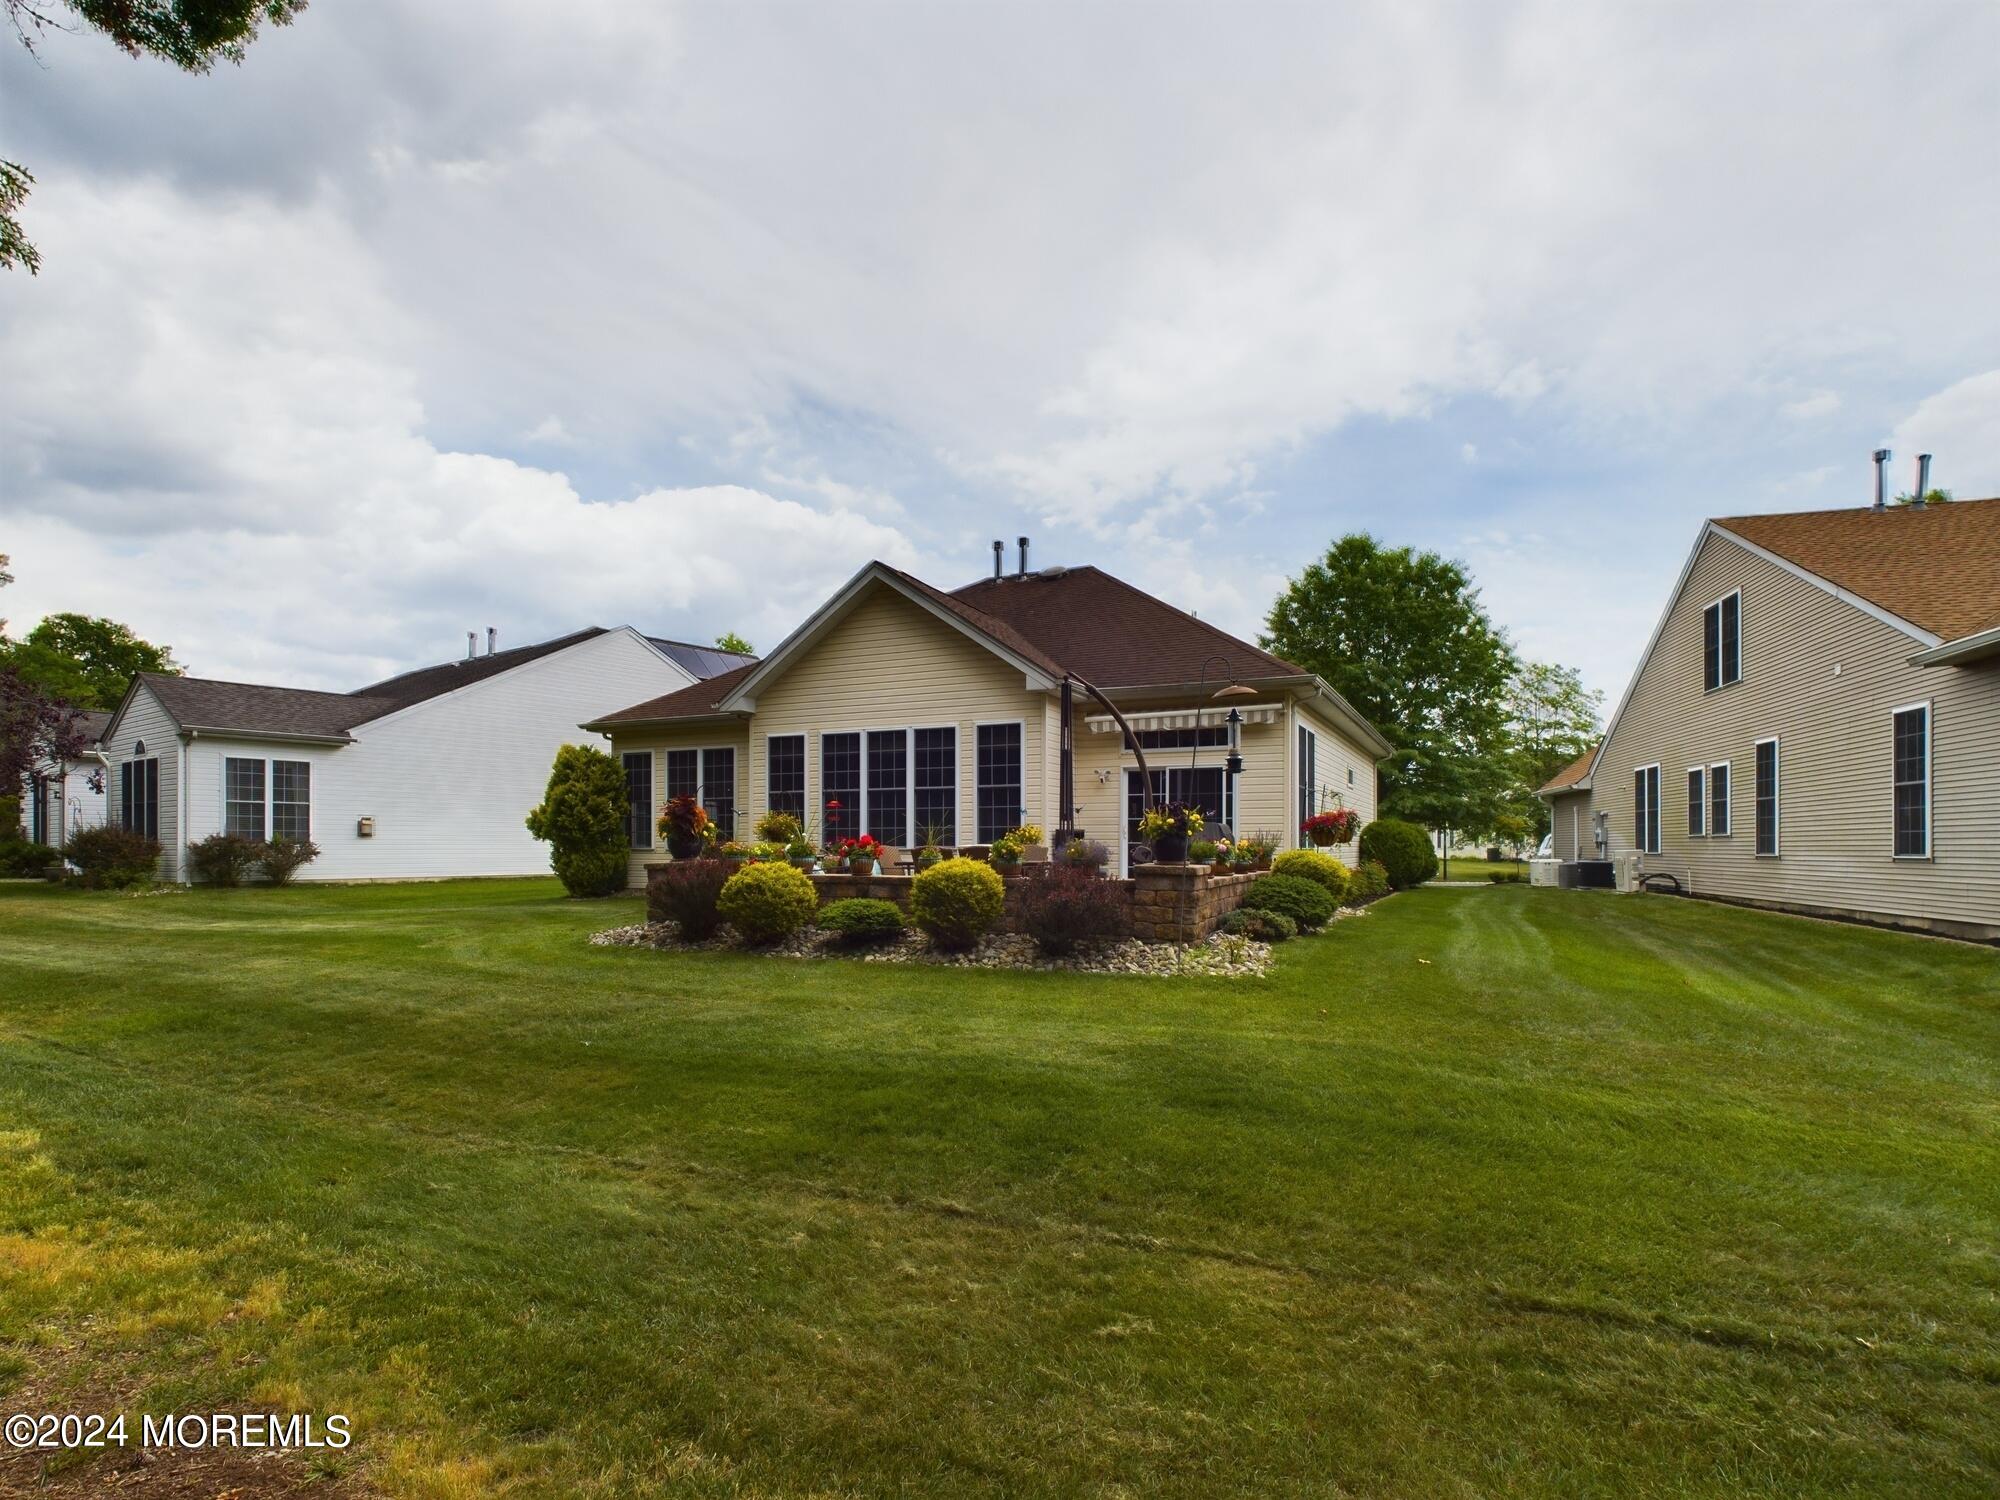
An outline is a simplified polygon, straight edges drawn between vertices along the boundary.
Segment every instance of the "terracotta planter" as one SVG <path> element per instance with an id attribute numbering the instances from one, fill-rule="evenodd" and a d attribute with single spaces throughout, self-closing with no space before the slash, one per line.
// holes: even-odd
<path id="1" fill-rule="evenodd" d="M 1021 868 L 1018 862 L 996 863 L 992 866 L 997 870 L 1004 879 L 1018 879 L 1021 875 Z"/>
<path id="2" fill-rule="evenodd" d="M 1222 876 L 1231 873 L 1233 867 L 1226 861 L 1219 860 L 1214 862 L 1210 868 L 1210 873 L 1214 876 Z"/>

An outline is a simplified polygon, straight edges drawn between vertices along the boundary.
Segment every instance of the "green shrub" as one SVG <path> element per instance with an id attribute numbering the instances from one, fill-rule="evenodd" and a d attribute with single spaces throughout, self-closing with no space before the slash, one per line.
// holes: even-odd
<path id="1" fill-rule="evenodd" d="M 57 862 L 57 852 L 52 848 L 27 840 L 0 836 L 0 875 L 31 878 L 42 875 L 49 866 Z"/>
<path id="2" fill-rule="evenodd" d="M 817 908 L 817 893 L 810 878 L 788 863 L 771 861 L 746 865 L 725 882 L 717 902 L 717 911 L 747 944 L 768 945 L 791 935 L 810 922 Z"/>
<path id="3" fill-rule="evenodd" d="M 318 857 L 321 851 L 313 841 L 278 838 L 262 846 L 257 863 L 268 879 L 275 885 L 287 885 L 298 870 Z"/>
<path id="4" fill-rule="evenodd" d="M 71 835 L 62 850 L 63 857 L 82 872 L 77 878 L 78 883 L 93 888 L 122 888 L 151 880 L 162 851 L 159 842 L 140 833 L 109 825 L 82 829 Z"/>
<path id="5" fill-rule="evenodd" d="M 1349 892 L 1344 904 L 1356 907 L 1362 906 L 1389 894 L 1390 888 L 1387 872 L 1381 863 L 1375 860 L 1363 860 L 1351 874 Z"/>
<path id="6" fill-rule="evenodd" d="M 829 934 L 838 946 L 857 948 L 892 941 L 902 934 L 905 925 L 902 911 L 893 902 L 869 898 L 849 898 L 831 902 L 819 911 L 816 924 Z"/>
<path id="7" fill-rule="evenodd" d="M 260 864 L 264 845 L 260 842 L 239 834 L 217 833 L 188 845 L 189 873 L 196 882 L 222 887 L 236 887 Z"/>
<path id="8" fill-rule="evenodd" d="M 1298 876 L 1270 874 L 1253 881 L 1245 893 L 1242 906 L 1280 913 L 1290 917 L 1302 931 L 1311 931 L 1324 925 L 1333 915 L 1335 904 L 1323 886 Z"/>
<path id="9" fill-rule="evenodd" d="M 1269 943 L 1283 942 L 1297 935 L 1299 928 L 1294 919 L 1280 911 L 1259 909 L 1254 907 L 1240 907 L 1226 914 L 1221 924 L 1221 930 L 1228 934 L 1244 936 L 1254 940 Z"/>
<path id="10" fill-rule="evenodd" d="M 1418 825 L 1395 819 L 1378 819 L 1362 830 L 1359 847 L 1362 858 L 1376 860 L 1384 867 L 1392 890 L 1401 890 L 1422 884 L 1437 874 L 1437 857 L 1427 834 Z"/>
<path id="11" fill-rule="evenodd" d="M 1055 864 L 1040 877 L 1023 882 L 1019 900 L 1020 929 L 1033 939 L 1041 953 L 1064 957 L 1083 945 L 1118 940 L 1130 935 L 1130 904 L 1123 886 L 1100 878 L 1094 869 Z"/>
<path id="12" fill-rule="evenodd" d="M 1001 877 L 990 865 L 957 856 L 917 875 L 912 884 L 912 914 L 915 922 L 939 948 L 950 950 L 970 949 L 999 922 L 1004 908 L 1004 885 Z"/>
<path id="13" fill-rule="evenodd" d="M 683 941 L 700 942 L 712 937 L 723 921 L 717 908 L 721 892 L 738 867 L 732 862 L 717 858 L 677 859 L 663 869 L 651 872 L 648 887 L 648 916 L 651 921 L 672 923 Z"/>
<path id="14" fill-rule="evenodd" d="M 535 838 L 552 844 L 551 866 L 572 896 L 605 896 L 625 888 L 630 842 L 625 822 L 627 810 L 625 775 L 620 763 L 607 754 L 590 746 L 566 745 L 558 750 L 542 804 L 527 814 L 526 825 Z"/>
<path id="15" fill-rule="evenodd" d="M 1281 852 L 1273 858 L 1271 874 L 1308 879 L 1322 886 L 1337 906 L 1346 899 L 1349 883 L 1348 868 L 1337 858 L 1313 850 L 1298 849 Z"/>

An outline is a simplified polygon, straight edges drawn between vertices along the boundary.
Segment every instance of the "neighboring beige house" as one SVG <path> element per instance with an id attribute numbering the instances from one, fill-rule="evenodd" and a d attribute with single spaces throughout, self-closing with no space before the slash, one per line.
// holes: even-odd
<path id="1" fill-rule="evenodd" d="M 1324 681 L 1090 566 L 1000 575 L 947 593 L 878 561 L 865 566 L 767 658 L 581 726 L 607 735 L 628 776 L 633 885 L 656 854 L 655 817 L 668 796 L 697 794 L 730 836 L 749 839 L 754 821 L 771 806 L 799 814 L 817 838 L 866 832 L 899 849 L 918 843 L 928 824 L 948 846 L 982 845 L 1025 820 L 1053 830 L 1060 822 L 1061 687 L 1067 676 L 1099 687 L 1133 726 L 1160 795 L 1198 804 L 1243 835 L 1268 831 L 1283 847 L 1297 844 L 1303 815 L 1342 804 L 1371 819 L 1376 805 L 1375 763 L 1393 747 Z M 1073 689 L 1072 735 L 1076 821 L 1084 835 L 1105 843 L 1122 873 L 1142 796 L 1135 760 L 1109 714 L 1080 689 Z M 1242 714 L 1242 773 L 1229 785 L 1224 715 L 1233 704 Z M 1212 695 L 1232 683 L 1255 691 L 1218 701 Z"/>
<path id="2" fill-rule="evenodd" d="M 1672 874 L 1696 895 L 2000 940 L 2000 499 L 1937 504 L 1733 517 L 1707 522 L 1601 745 L 1540 789 L 1553 814 L 1554 855 L 1564 860 L 1638 854 L 1643 871 Z"/>

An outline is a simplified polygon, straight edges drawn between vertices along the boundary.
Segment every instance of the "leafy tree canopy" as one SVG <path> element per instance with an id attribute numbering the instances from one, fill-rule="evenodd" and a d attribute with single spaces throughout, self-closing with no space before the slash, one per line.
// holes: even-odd
<path id="1" fill-rule="evenodd" d="M 51 696 L 81 709 L 114 710 L 135 675 L 143 671 L 177 674 L 182 670 L 171 658 L 170 648 L 147 643 L 120 622 L 73 613 L 60 613 L 43 618 L 19 643 L 0 642 L 0 654 L 20 675 Z"/>
<path id="2" fill-rule="evenodd" d="M 219 61 L 240 62 L 261 24 L 285 25 L 305 8 L 306 0 L 0 0 L 0 8 L 19 41 L 32 52 L 47 29 L 77 30 L 65 17 L 103 34 L 130 56 L 153 55 L 191 73 L 207 73 Z M 19 266 L 34 274 L 41 260 L 18 223 L 17 212 L 35 180 L 25 169 L 12 162 L 0 161 L 0 267 Z"/>
<path id="3" fill-rule="evenodd" d="M 716 637 L 715 644 L 717 649 L 748 655 L 754 654 L 754 649 L 744 637 L 733 631 L 728 631 Z"/>
<path id="4" fill-rule="evenodd" d="M 1289 584 L 1268 613 L 1263 645 L 1326 679 L 1397 746 L 1398 754 L 1382 764 L 1383 811 L 1433 828 L 1484 829 L 1503 810 L 1508 781 L 1506 699 L 1518 663 L 1513 649 L 1487 616 L 1464 566 L 1434 553 L 1387 547 L 1363 532 L 1342 537 Z"/>
<path id="5" fill-rule="evenodd" d="M 1510 746 L 1509 816 L 1523 820 L 1535 840 L 1548 830 L 1548 805 L 1535 795 L 1538 788 L 1594 744 L 1600 733 L 1601 693 L 1584 687 L 1576 670 L 1555 664 L 1523 661 L 1510 684 L 1507 700 Z M 1490 831 L 1512 843 L 1507 831 L 1497 826 Z"/>

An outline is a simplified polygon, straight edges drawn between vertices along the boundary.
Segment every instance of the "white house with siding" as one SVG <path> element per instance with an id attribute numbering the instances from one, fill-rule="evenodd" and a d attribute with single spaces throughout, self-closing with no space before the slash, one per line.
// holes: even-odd
<path id="1" fill-rule="evenodd" d="M 525 815 L 541 798 L 557 748 L 576 739 L 577 721 L 631 701 L 634 691 L 681 690 L 725 663 L 724 654 L 646 636 L 633 628 L 592 628 L 526 647 L 488 651 L 342 693 L 154 674 L 137 678 L 102 734 L 108 817 L 155 837 L 162 843 L 161 879 L 187 880 L 187 845 L 217 832 L 314 840 L 322 853 L 299 873 L 300 880 L 382 880 L 547 873 L 549 851 L 524 828 Z"/>
<path id="2" fill-rule="evenodd" d="M 1704 526 L 1602 743 L 1540 789 L 1552 808 L 1554 853 L 1559 860 L 1635 857 L 1644 873 L 1670 875 L 1694 895 L 2000 941 L 2000 499 L 1716 518 Z"/>

